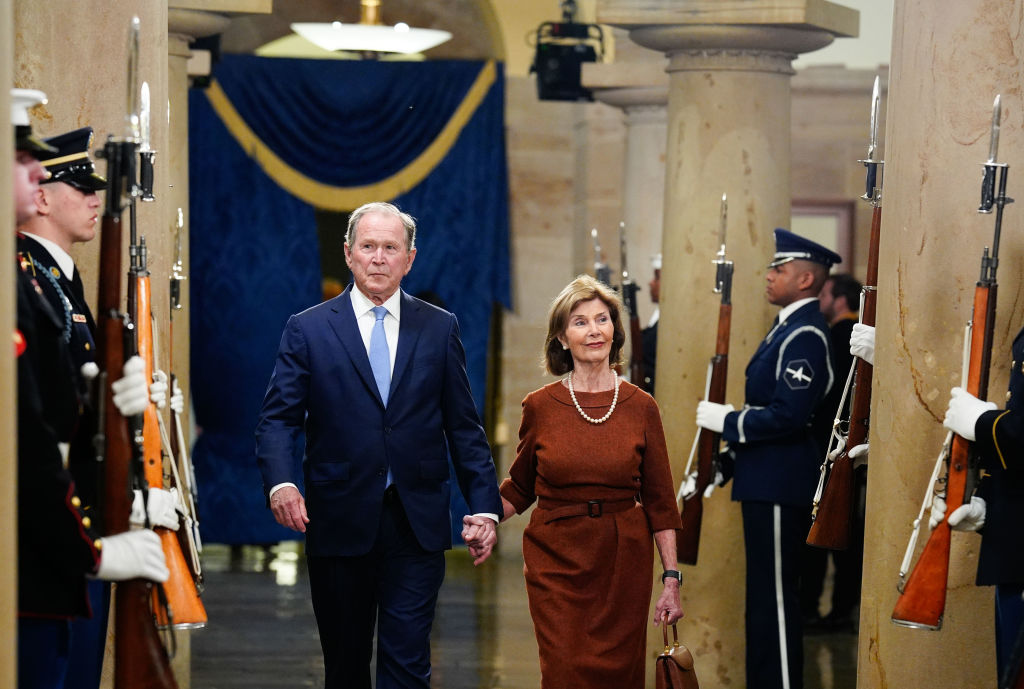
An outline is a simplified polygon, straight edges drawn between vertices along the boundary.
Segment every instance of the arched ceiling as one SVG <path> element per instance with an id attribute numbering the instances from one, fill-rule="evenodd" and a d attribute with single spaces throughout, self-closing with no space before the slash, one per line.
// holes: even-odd
<path id="1" fill-rule="evenodd" d="M 503 39 L 490 0 L 383 0 L 381 6 L 383 22 L 390 25 L 403 21 L 412 27 L 448 30 L 454 36 L 451 40 L 426 52 L 428 59 L 505 59 Z M 272 15 L 249 15 L 232 18 L 229 28 L 221 34 L 221 49 L 224 53 L 249 54 L 264 44 L 292 33 L 289 25 L 294 22 L 358 22 L 360 14 L 360 0 L 275 0 Z"/>

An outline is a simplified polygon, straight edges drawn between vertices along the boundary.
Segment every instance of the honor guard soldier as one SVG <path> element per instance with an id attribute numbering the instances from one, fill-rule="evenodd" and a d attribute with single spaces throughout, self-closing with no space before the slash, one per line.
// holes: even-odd
<path id="1" fill-rule="evenodd" d="M 738 411 L 731 404 L 698 403 L 697 425 L 719 433 L 735 452 L 735 469 L 732 499 L 741 502 L 747 567 L 746 582 L 746 684 L 750 689 L 801 688 L 803 657 L 799 586 L 801 555 L 810 522 L 810 510 L 818 478 L 821 452 L 809 424 L 835 379 L 828 326 L 819 309 L 818 297 L 830 267 L 842 260 L 834 251 L 786 230 L 775 229 L 775 259 L 768 265 L 766 293 L 769 303 L 783 308 L 746 368 L 745 405 Z"/>
<path id="2" fill-rule="evenodd" d="M 86 586 L 87 577 L 114 580 L 142 577 L 163 581 L 168 575 L 159 539 L 150 529 L 100 538 L 67 468 L 68 448 L 80 420 L 81 402 L 77 373 L 69 348 L 64 320 L 51 306 L 40 283 L 31 273 L 32 263 L 20 259 L 17 274 L 17 330 L 14 337 L 18 376 L 18 687 L 65 688 L 69 648 L 73 646 L 72 619 L 93 614 Z M 12 122 L 15 127 L 14 195 L 16 223 L 28 223 L 36 213 L 35 199 L 46 173 L 36 158 L 55 155 L 54 149 L 32 136 L 28 108 L 46 102 L 43 92 L 12 89 Z M 143 376 L 125 376 L 114 383 L 116 405 L 124 415 L 140 413 L 149 399 Z"/>
<path id="3" fill-rule="evenodd" d="M 1024 626 L 1024 540 L 1021 529 L 1024 512 L 1024 383 L 1024 328 L 1017 333 L 1012 345 L 1010 374 L 1005 409 L 998 409 L 995 404 L 981 400 L 959 387 L 953 389 L 944 420 L 945 427 L 976 444 L 982 477 L 974 494 L 949 515 L 948 522 L 952 530 L 977 531 L 982 534 L 976 579 L 977 586 L 995 586 L 995 616 L 997 663 L 1000 678 L 1008 680 L 1007 673 L 1020 672 L 1021 633 Z M 930 527 L 935 528 L 945 517 L 946 506 L 944 498 L 935 496 Z"/>

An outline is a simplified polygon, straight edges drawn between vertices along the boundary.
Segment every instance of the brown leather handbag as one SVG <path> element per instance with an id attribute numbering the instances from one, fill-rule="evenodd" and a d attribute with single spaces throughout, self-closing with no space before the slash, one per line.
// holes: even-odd
<path id="1" fill-rule="evenodd" d="M 662 623 L 664 643 L 664 651 L 656 658 L 656 689 L 699 689 L 699 684 L 694 668 L 694 663 L 692 655 L 688 649 L 679 643 L 675 623 L 671 625 L 672 629 L 673 641 L 670 646 L 668 639 L 668 625 Z"/>

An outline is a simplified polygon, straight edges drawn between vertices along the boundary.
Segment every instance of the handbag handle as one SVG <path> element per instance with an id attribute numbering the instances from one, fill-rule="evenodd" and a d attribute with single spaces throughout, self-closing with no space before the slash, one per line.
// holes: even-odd
<path id="1" fill-rule="evenodd" d="M 666 622 L 667 618 L 667 614 L 663 616 L 662 626 L 664 645 L 664 652 L 668 653 L 673 650 L 679 648 L 678 635 L 676 625 L 674 622 L 670 625 Z M 669 645 L 668 636 L 668 627 L 671 626 L 673 638 L 672 646 Z"/>

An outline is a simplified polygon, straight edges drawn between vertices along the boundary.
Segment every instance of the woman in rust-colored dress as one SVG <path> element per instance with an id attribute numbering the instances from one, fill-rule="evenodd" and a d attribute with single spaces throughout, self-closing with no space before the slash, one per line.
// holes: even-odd
<path id="1" fill-rule="evenodd" d="M 653 398 L 635 386 L 620 379 L 612 367 L 619 359 L 625 338 L 619 298 L 611 289 L 589 276 L 579 276 L 552 302 L 544 359 L 546 371 L 566 377 L 529 394 L 524 401 L 517 457 L 501 487 L 505 519 L 538 502 L 523 536 L 524 569 L 530 608 L 539 647 L 542 689 L 643 689 L 645 676 L 647 616 L 652 594 L 653 535 L 665 572 L 654 615 L 655 625 L 665 618 L 671 623 L 682 617 L 679 593 L 680 579 L 676 567 L 675 530 L 681 528 L 659 410 Z"/>

